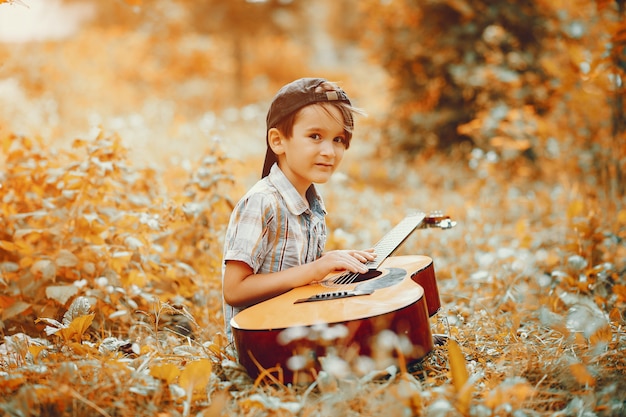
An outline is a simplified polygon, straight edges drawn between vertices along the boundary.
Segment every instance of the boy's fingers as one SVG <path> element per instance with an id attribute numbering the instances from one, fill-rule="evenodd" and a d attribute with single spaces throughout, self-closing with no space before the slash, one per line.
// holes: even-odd
<path id="1" fill-rule="evenodd" d="M 358 263 L 358 265 L 356 265 L 356 271 L 353 272 L 356 272 L 363 273 L 367 272 L 367 268 L 365 267 L 363 263 Z"/>
<path id="2" fill-rule="evenodd" d="M 358 258 L 358 254 L 354 254 L 348 258 L 347 261 L 348 265 L 348 269 L 352 271 L 353 272 L 358 272 L 362 273 L 367 272 L 367 268 L 364 267 L 364 261 Z"/>
<path id="3" fill-rule="evenodd" d="M 357 258 L 363 262 L 371 261 L 372 260 L 376 258 L 376 254 L 375 253 L 365 252 L 360 252 L 356 254 L 355 254 Z"/>

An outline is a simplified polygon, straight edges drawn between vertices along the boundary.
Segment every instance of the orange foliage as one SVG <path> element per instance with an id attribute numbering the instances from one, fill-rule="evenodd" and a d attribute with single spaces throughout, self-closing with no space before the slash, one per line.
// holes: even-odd
<path id="1" fill-rule="evenodd" d="M 132 307 L 120 311 L 117 303 L 123 300 L 135 308 L 150 308 L 150 297 L 133 295 L 124 290 L 111 292 L 106 289 L 141 287 L 151 289 L 160 300 L 178 303 L 178 296 L 189 298 L 207 284 L 202 277 L 212 276 L 219 267 L 219 257 L 197 255 L 218 246 L 218 237 L 212 234 L 224 222 L 220 220 L 230 212 L 225 200 L 196 201 L 207 193 L 220 188 L 221 181 L 204 182 L 202 176 L 190 176 L 183 195 L 164 195 L 153 170 L 134 171 L 127 162 L 125 149 L 118 138 L 100 136 L 93 142 L 76 140 L 72 152 L 59 154 L 53 159 L 48 159 L 38 142 L 18 136 L 4 137 L 2 144 L 7 149 L 0 193 L 0 208 L 2 228 L 0 256 L 7 293 L 13 297 L 5 299 L 2 315 L 4 331 L 16 328 L 29 329 L 37 316 L 56 317 L 77 296 L 84 295 L 112 313 L 117 310 L 118 321 L 132 314 Z M 213 157 L 205 160 L 204 169 L 214 175 L 220 175 L 223 160 Z M 190 246 L 172 246 L 171 241 L 185 238 Z M 86 329 L 81 328 L 67 335 L 66 339 L 82 335 Z M 106 316 L 98 316 L 99 327 L 102 332 Z"/>
<path id="2" fill-rule="evenodd" d="M 374 376 L 355 369 L 353 379 L 344 382 L 320 373 L 315 385 L 324 393 L 323 400 L 301 397 L 296 387 L 267 387 L 249 380 L 234 359 L 221 331 L 219 236 L 230 211 L 225 187 L 231 177 L 219 150 L 214 148 L 195 170 L 164 177 L 149 169 L 134 169 L 128 162 L 118 137 L 99 135 L 93 141 L 77 140 L 71 151 L 43 150 L 38 141 L 12 135 L 7 150 L 0 192 L 2 235 L 0 259 L 4 295 L 0 299 L 5 335 L 0 366 L 10 376 L 0 383 L 0 391 L 14 408 L 17 404 L 34 409 L 89 411 L 112 414 L 120 410 L 120 401 L 137 415 L 149 415 L 152 409 L 215 413 L 208 392 L 231 413 L 267 410 L 326 412 L 329 406 L 343 413 L 354 410 L 364 415 L 378 415 L 382 410 L 428 412 L 443 409 L 470 416 L 478 406 L 497 412 L 514 409 L 548 412 L 575 406 L 580 390 L 602 393 L 623 388 L 613 382 L 626 371 L 623 355 L 625 291 L 619 281 L 623 265 L 613 265 L 615 247 L 597 237 L 609 232 L 624 237 L 626 215 L 609 222 L 595 210 L 591 199 L 557 200 L 535 183 L 535 200 L 505 197 L 517 186 L 485 182 L 480 189 L 460 180 L 467 173 L 445 174 L 460 185 L 456 191 L 440 193 L 440 163 L 435 160 L 418 162 L 431 175 L 432 185 L 413 188 L 411 193 L 390 189 L 391 177 L 377 192 L 360 184 L 326 191 L 332 229 L 344 229 L 343 238 L 368 241 L 386 230 L 384 219 L 391 219 L 407 207 L 428 201 L 421 193 L 431 194 L 430 204 L 449 204 L 446 195 L 459 193 L 474 206 L 451 214 L 459 220 L 458 227 L 437 237 L 424 230 L 425 237 L 407 242 L 400 250 L 432 254 L 435 260 L 444 307 L 434 328 L 452 337 L 447 346 L 437 347 L 424 362 Z M 40 374 L 29 371 L 29 364 L 45 367 L 46 383 L 42 383 Z M 564 241 L 555 249 L 550 237 L 562 228 Z M 239 398 L 228 398 L 223 387 L 247 393 Z M 23 393 L 35 385 L 39 396 L 26 401 Z M 360 199 L 368 202 L 356 216 L 354 202 Z M 74 378 L 76 368 L 94 387 Z M 380 169 L 393 174 L 394 168 L 380 160 Z M 357 238 L 349 230 L 371 233 Z M 550 214 L 559 206 L 562 210 L 554 219 Z M 616 407 L 619 396 L 605 404 Z M 357 391 L 345 387 L 357 383 Z M 357 181 L 369 182 L 367 175 Z"/>

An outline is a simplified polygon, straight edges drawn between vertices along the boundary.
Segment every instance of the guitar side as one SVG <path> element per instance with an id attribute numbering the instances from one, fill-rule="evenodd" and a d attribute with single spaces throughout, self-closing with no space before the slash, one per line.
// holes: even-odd
<path id="1" fill-rule="evenodd" d="M 309 382 L 320 368 L 319 357 L 325 356 L 329 346 L 338 355 L 344 358 L 359 356 L 376 356 L 375 339 L 384 330 L 389 330 L 409 340 L 402 353 L 406 361 L 421 359 L 433 349 L 432 336 L 428 319 L 440 307 L 432 259 L 425 256 L 401 256 L 387 258 L 380 266 L 381 275 L 368 281 L 341 287 L 350 291 L 368 286 L 375 289 L 368 294 L 309 302 L 296 302 L 319 296 L 335 289 L 320 284 L 314 284 L 296 288 L 279 296 L 247 308 L 235 316 L 231 321 L 235 343 L 240 356 L 239 361 L 253 378 L 259 375 L 261 370 L 279 366 L 282 370 L 284 382 Z"/>

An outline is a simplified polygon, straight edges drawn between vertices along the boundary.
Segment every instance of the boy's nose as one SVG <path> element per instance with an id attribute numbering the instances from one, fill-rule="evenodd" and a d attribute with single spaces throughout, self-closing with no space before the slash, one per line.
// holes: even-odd
<path id="1" fill-rule="evenodd" d="M 332 141 L 324 141 L 322 144 L 321 154 L 333 156 L 335 153 L 334 145 Z"/>

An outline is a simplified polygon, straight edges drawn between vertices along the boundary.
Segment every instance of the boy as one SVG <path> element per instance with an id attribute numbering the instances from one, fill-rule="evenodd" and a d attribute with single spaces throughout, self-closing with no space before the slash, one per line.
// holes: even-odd
<path id="1" fill-rule="evenodd" d="M 337 168 L 350 144 L 354 124 L 352 115 L 362 113 L 353 107 L 345 92 L 336 85 L 320 78 L 302 78 L 286 85 L 277 92 L 268 111 L 266 136 L 267 150 L 261 180 L 255 184 L 237 204 L 231 216 L 225 239 L 223 273 L 223 296 L 226 331 L 228 338 L 232 340 L 230 319 L 242 309 L 295 288 L 322 279 L 329 273 L 342 270 L 364 273 L 368 270 L 363 264 L 376 258 L 372 250 L 342 250 L 323 252 L 326 239 L 325 206 L 314 184 L 327 182 Z"/>

